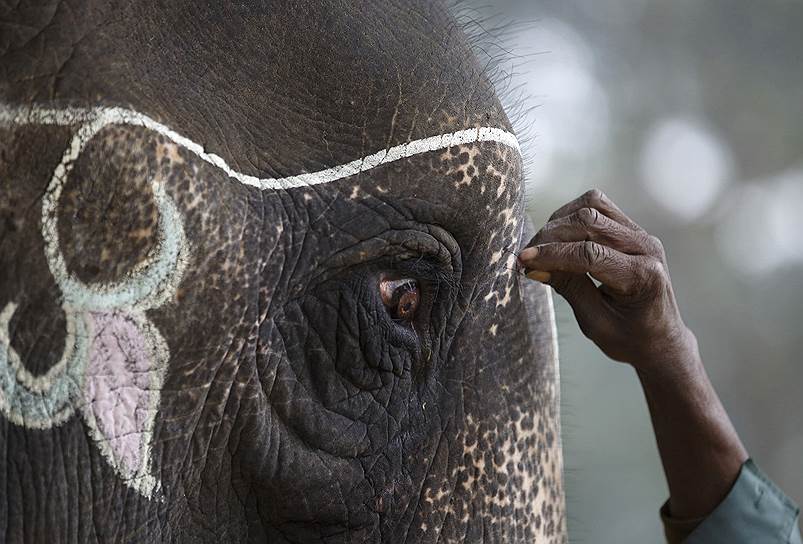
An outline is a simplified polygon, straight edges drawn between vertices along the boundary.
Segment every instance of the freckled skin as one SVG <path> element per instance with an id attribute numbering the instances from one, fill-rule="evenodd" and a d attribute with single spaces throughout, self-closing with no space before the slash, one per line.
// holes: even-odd
<path id="1" fill-rule="evenodd" d="M 68 270 L 87 283 L 111 282 L 144 265 L 157 245 L 158 215 L 149 181 L 159 178 L 182 216 L 191 258 L 174 297 L 147 315 L 165 339 L 170 356 L 152 443 L 161 499 L 148 500 L 128 489 L 87 440 L 84 426 L 76 417 L 48 431 L 32 431 L 0 420 L 0 530 L 12 543 L 51 540 L 54 529 L 65 541 L 286 542 L 566 542 L 556 377 L 548 297 L 544 287 L 520 283 L 514 253 L 526 241 L 520 156 L 500 143 L 479 143 L 422 154 L 322 186 L 265 192 L 240 184 L 186 150 L 145 128 L 119 126 L 103 128 L 87 147 L 67 181 L 58 211 L 59 235 Z M 263 177 L 290 175 L 335 166 L 410 140 L 478 126 L 511 127 L 456 23 L 442 7 L 425 1 L 402 4 L 367 2 L 350 6 L 285 2 L 239 7 L 172 4 L 158 13 L 136 3 L 59 4 L 10 13 L 10 20 L 38 30 L 38 35 L 15 30 L 0 45 L 0 100 L 15 104 L 121 105 L 145 113 L 218 154 L 239 171 Z M 0 307 L 17 302 L 11 343 L 31 371 L 44 372 L 58 359 L 64 327 L 58 291 L 45 263 L 39 213 L 42 195 L 72 133 L 68 127 L 0 127 Z M 418 279 L 423 297 L 411 329 L 390 320 L 377 286 L 385 271 Z"/>

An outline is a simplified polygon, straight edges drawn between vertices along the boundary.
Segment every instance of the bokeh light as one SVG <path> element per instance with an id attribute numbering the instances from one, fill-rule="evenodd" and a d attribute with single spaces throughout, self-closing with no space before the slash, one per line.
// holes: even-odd
<path id="1" fill-rule="evenodd" d="M 717 237 L 722 254 L 734 271 L 749 277 L 767 275 L 783 267 L 803 264 L 803 212 L 803 169 L 785 173 L 775 177 L 748 183 L 741 187 L 717 227 Z"/>
<path id="2" fill-rule="evenodd" d="M 723 189 L 733 168 L 731 154 L 720 139 L 700 122 L 689 118 L 675 117 L 659 121 L 650 129 L 641 157 L 641 174 L 647 192 L 659 206 L 682 222 L 694 221 L 707 212 Z"/>

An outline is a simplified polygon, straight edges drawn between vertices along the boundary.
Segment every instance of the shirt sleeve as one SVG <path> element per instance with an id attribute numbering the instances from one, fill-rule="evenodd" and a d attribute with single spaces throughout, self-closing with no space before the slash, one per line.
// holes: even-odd
<path id="1" fill-rule="evenodd" d="M 688 520 L 672 519 L 668 509 L 668 501 L 661 509 L 661 517 L 664 524 L 665 534 L 669 544 L 756 544 L 802 544 L 798 525 L 799 509 L 796 504 L 781 491 L 752 461 L 748 460 L 742 467 L 739 475 L 728 495 L 707 518 Z"/>

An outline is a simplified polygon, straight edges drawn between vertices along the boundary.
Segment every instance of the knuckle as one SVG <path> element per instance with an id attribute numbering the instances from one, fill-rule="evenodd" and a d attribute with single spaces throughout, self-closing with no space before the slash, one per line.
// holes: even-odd
<path id="1" fill-rule="evenodd" d="M 604 193 L 600 189 L 596 188 L 592 188 L 585 193 L 582 197 L 583 201 L 592 205 L 597 205 L 603 201 L 605 197 Z"/>
<path id="2" fill-rule="evenodd" d="M 581 261 L 588 265 L 591 265 L 598 262 L 603 259 L 605 255 L 605 251 L 604 247 L 594 242 L 586 241 L 579 246 L 580 257 Z"/>
<path id="3" fill-rule="evenodd" d="M 652 254 L 659 258 L 663 259 L 665 253 L 665 249 L 661 240 L 657 237 L 653 235 L 648 235 L 647 241 L 648 247 Z"/>
<path id="4" fill-rule="evenodd" d="M 668 272 L 664 264 L 660 260 L 654 259 L 648 259 L 643 267 L 645 283 L 656 286 L 659 286 L 668 283 Z"/>
<path id="5" fill-rule="evenodd" d="M 577 222 L 581 225 L 585 227 L 594 227 L 599 223 L 600 219 L 600 212 L 593 208 L 582 208 L 577 212 L 576 217 Z"/>

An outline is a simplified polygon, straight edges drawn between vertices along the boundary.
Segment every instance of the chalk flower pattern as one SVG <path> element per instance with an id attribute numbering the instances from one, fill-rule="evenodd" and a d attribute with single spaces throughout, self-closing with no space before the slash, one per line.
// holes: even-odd
<path id="1" fill-rule="evenodd" d="M 12 346 L 10 324 L 18 304 L 9 301 L 0 311 L 0 412 L 13 423 L 31 429 L 48 429 L 61 425 L 77 412 L 86 424 L 90 435 L 104 457 L 128 486 L 147 498 L 153 499 L 161 486 L 153 471 L 151 454 L 154 426 L 169 356 L 165 340 L 145 312 L 159 307 L 175 294 L 187 261 L 187 245 L 181 216 L 158 178 L 150 182 L 159 216 L 157 243 L 146 259 L 119 281 L 105 284 L 87 284 L 68 271 L 59 241 L 57 215 L 60 196 L 76 160 L 91 139 L 109 122 L 101 110 L 95 117 L 74 115 L 67 109 L 44 118 L 33 118 L 18 113 L 11 118 L 7 109 L 5 122 L 68 125 L 81 123 L 54 172 L 42 202 L 42 234 L 47 265 L 61 292 L 61 305 L 66 321 L 65 342 L 60 358 L 45 374 L 35 376 L 26 368 Z"/>
<path id="2" fill-rule="evenodd" d="M 189 251 L 181 215 L 158 177 L 150 181 L 159 216 L 158 242 L 147 258 L 119 281 L 108 284 L 87 284 L 68 271 L 58 237 L 57 213 L 60 197 L 75 162 L 90 141 L 104 128 L 113 124 L 147 128 L 226 174 L 233 181 L 262 191 L 281 190 L 331 183 L 406 158 L 454 146 L 493 141 L 520 153 L 520 147 L 515 135 L 500 128 L 480 126 L 406 142 L 327 169 L 280 178 L 261 178 L 232 169 L 223 158 L 140 112 L 118 107 L 68 108 L 15 107 L 0 103 L 0 126 L 42 125 L 79 127 L 55 169 L 42 202 L 42 234 L 47 265 L 61 293 L 61 306 L 66 318 L 65 343 L 59 361 L 43 375 L 35 376 L 28 371 L 11 345 L 11 321 L 18 306 L 13 301 L 0 308 L 0 412 L 13 423 L 32 429 L 48 429 L 61 425 L 78 411 L 102 454 L 129 487 L 152 500 L 161 486 L 153 471 L 151 452 L 155 420 L 159 407 L 169 355 L 166 342 L 146 312 L 158 308 L 174 296 L 185 269 Z"/>

